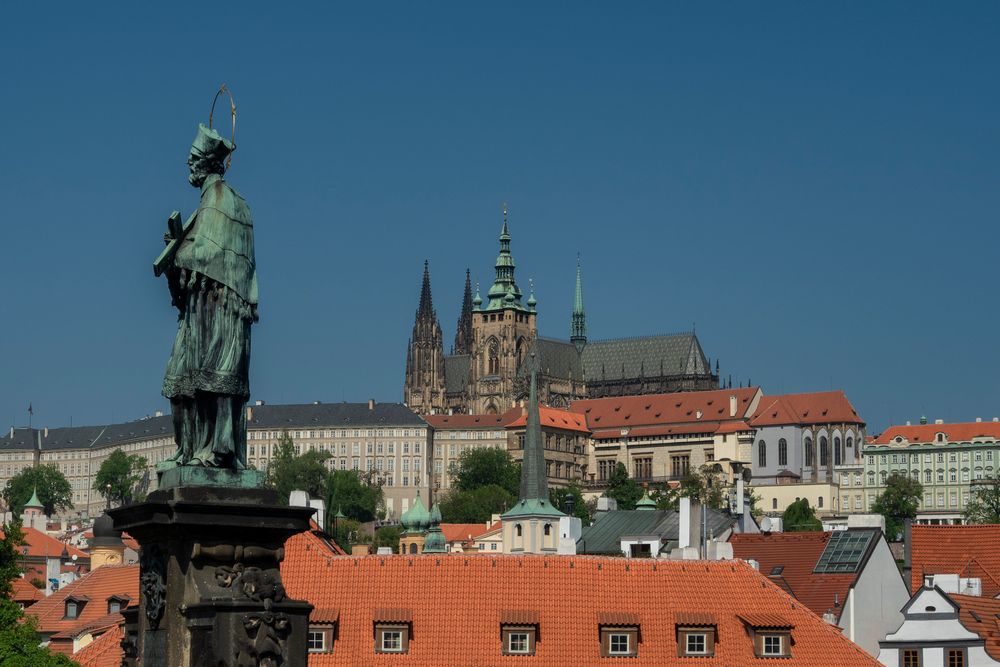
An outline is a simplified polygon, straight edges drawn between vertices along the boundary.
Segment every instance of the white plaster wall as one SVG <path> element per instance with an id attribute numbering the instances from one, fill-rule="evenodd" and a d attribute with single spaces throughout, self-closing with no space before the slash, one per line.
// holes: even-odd
<path id="1" fill-rule="evenodd" d="M 872 656 L 879 655 L 879 642 L 902 625 L 903 619 L 901 610 L 910 598 L 908 589 L 897 567 L 887 543 L 881 538 L 845 602 L 839 625 L 847 636 Z"/>

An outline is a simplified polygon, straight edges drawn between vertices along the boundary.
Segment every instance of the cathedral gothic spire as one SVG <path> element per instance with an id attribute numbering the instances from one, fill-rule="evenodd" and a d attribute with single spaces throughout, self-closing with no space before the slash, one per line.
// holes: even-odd
<path id="1" fill-rule="evenodd" d="M 473 302 L 470 271 L 467 268 L 462 306 L 457 324 L 455 339 L 452 354 L 457 355 L 466 355 L 471 354 L 472 350 L 473 333 L 472 320 Z"/>
<path id="2" fill-rule="evenodd" d="M 406 376 L 404 388 L 404 400 L 410 408 L 421 414 L 425 414 L 442 411 L 444 407 L 445 375 L 442 332 L 433 306 L 429 273 L 429 263 L 425 260 L 420 297 L 407 353 Z"/>
<path id="3" fill-rule="evenodd" d="M 582 282 L 582 272 L 580 260 L 578 255 L 577 264 L 575 290 L 574 302 L 572 314 L 571 329 L 571 340 L 578 352 L 582 352 L 587 343 L 586 328 L 586 317 L 584 308 Z"/>

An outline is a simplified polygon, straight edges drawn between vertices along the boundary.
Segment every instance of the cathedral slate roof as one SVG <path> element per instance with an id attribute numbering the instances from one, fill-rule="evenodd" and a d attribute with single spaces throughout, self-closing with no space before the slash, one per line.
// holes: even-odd
<path id="1" fill-rule="evenodd" d="M 457 393 L 464 393 L 470 380 L 469 376 L 471 356 L 467 354 L 461 355 L 452 355 L 444 357 L 445 388 L 446 393 L 452 394 Z"/>
<path id="2" fill-rule="evenodd" d="M 582 380 L 582 367 L 580 355 L 572 342 L 562 340 L 538 337 L 534 346 L 538 361 L 539 373 L 544 376 Z M 518 374 L 524 375 L 528 373 L 523 364 Z"/>
<path id="3" fill-rule="evenodd" d="M 138 440 L 160 437 L 173 437 L 173 428 L 171 416 L 158 416 L 130 422 L 107 425 L 66 427 L 43 429 L 15 429 L 12 436 L 9 430 L 0 437 L 0 450 L 7 449 L 16 450 L 35 449 L 41 436 L 41 450 L 46 451 L 65 449 L 96 448 L 109 447 Z"/>
<path id="4" fill-rule="evenodd" d="M 581 355 L 586 381 L 613 380 L 661 376 L 666 376 L 682 374 L 691 375 L 709 375 L 711 370 L 696 335 L 692 332 L 632 338 L 613 339 L 588 342 Z"/>

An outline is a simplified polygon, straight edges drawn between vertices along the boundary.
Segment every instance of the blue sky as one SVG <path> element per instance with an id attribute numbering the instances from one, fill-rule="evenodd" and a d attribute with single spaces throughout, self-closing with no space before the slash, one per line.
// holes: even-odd
<path id="1" fill-rule="evenodd" d="M 150 272 L 170 210 L 192 211 L 198 195 L 186 182 L 186 150 L 221 81 L 231 85 L 239 108 L 237 154 L 228 180 L 247 197 L 254 214 L 262 306 L 252 361 L 253 397 L 275 402 L 401 399 L 404 362 L 424 258 L 431 262 L 434 302 L 450 345 L 466 267 L 483 283 L 491 282 L 503 201 L 508 201 L 518 282 L 535 281 L 541 334 L 568 337 L 576 254 L 583 258 L 589 333 L 598 338 L 689 330 L 694 322 L 706 352 L 737 384 L 751 379 L 768 393 L 844 388 L 873 431 L 922 415 L 955 421 L 1000 415 L 996 250 L 999 240 L 1000 7 L 995 3 L 406 3 L 387 3 L 84 5 L 5 6 L 0 22 L 0 57 L 5 64 L 0 109 L 0 305 L 0 420 L 23 425 L 31 401 L 37 426 L 133 419 L 167 407 L 158 393 L 175 326 L 166 286 Z"/>

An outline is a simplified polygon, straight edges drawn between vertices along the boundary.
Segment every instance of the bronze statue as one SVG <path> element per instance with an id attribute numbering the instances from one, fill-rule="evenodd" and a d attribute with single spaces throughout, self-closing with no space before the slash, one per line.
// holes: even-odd
<path id="1" fill-rule="evenodd" d="M 201 466 L 239 471 L 246 468 L 246 403 L 249 397 L 249 368 L 252 324 L 257 321 L 258 298 L 252 220 L 246 201 L 222 179 L 235 145 L 215 130 L 200 124 L 188 158 L 190 184 L 202 190 L 199 207 L 183 226 L 176 211 L 168 220 L 167 246 L 154 265 L 155 275 L 166 274 L 173 305 L 178 309 L 178 328 L 161 391 L 171 402 L 177 452 L 157 467 L 161 473 L 177 466 Z"/>

